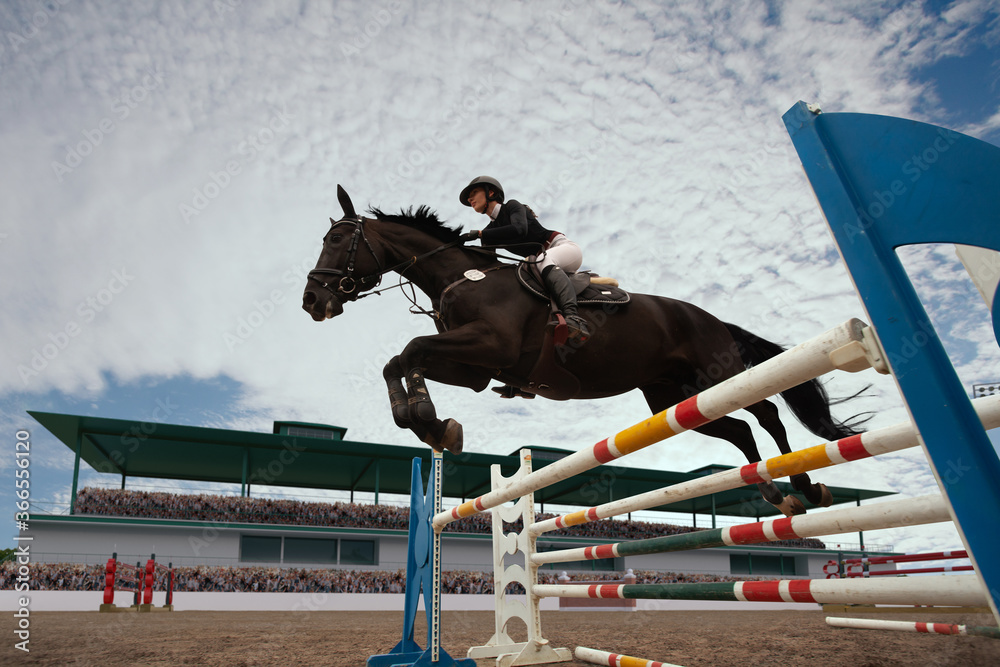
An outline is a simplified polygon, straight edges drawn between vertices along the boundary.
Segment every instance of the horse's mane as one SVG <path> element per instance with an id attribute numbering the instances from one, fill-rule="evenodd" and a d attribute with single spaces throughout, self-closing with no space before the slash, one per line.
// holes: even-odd
<path id="1" fill-rule="evenodd" d="M 420 205 L 414 213 L 412 205 L 409 209 L 401 209 L 400 214 L 387 214 L 375 207 L 369 208 L 370 213 L 380 220 L 405 225 L 422 231 L 443 242 L 448 242 L 456 240 L 460 234 L 460 231 L 447 226 L 438 218 L 436 213 L 425 205 Z"/>

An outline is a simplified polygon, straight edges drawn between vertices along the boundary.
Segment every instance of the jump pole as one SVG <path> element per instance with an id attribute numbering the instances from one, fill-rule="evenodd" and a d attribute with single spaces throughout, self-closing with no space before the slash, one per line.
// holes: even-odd
<path id="1" fill-rule="evenodd" d="M 441 511 L 441 490 L 443 453 L 433 451 L 431 462 L 432 467 L 425 494 L 423 487 L 420 458 L 414 458 L 411 467 L 411 491 L 407 559 L 407 575 L 404 602 L 403 636 L 400 642 L 386 654 L 368 656 L 365 667 L 477 667 L 472 660 L 452 658 L 441 646 L 441 562 L 440 531 L 433 531 L 429 519 Z M 427 649 L 422 651 L 414 639 L 414 626 L 421 596 L 423 600 L 427 621 Z"/>
<path id="2" fill-rule="evenodd" d="M 534 535 L 662 505 L 733 489 L 746 485 L 809 471 L 919 446 L 920 442 L 916 430 L 910 422 L 903 422 L 892 426 L 797 451 L 738 468 L 719 472 L 697 479 L 532 524 L 531 530 Z M 973 400 L 973 406 L 986 429 L 1000 427 L 1000 394 Z"/>
<path id="3" fill-rule="evenodd" d="M 531 561 L 538 565 L 552 563 L 622 557 L 698 549 L 763 543 L 791 539 L 803 538 L 951 521 L 946 504 L 941 495 L 931 495 L 893 501 L 857 508 L 848 508 L 767 521 L 640 540 L 532 554 Z"/>
<path id="4" fill-rule="evenodd" d="M 733 601 L 835 604 L 855 604 L 859 603 L 912 605 L 986 606 L 987 597 L 975 574 L 931 577 L 903 577 L 895 579 L 806 579 L 707 583 L 619 585 L 613 584 L 583 586 L 561 585 L 534 585 L 531 592 L 540 598 L 555 597 Z"/>
<path id="5" fill-rule="evenodd" d="M 533 494 L 519 497 L 514 505 L 493 508 L 494 574 L 496 600 L 495 633 L 484 645 L 470 648 L 467 655 L 471 658 L 497 657 L 497 666 L 555 662 L 565 649 L 552 649 L 541 633 L 538 608 L 539 595 L 527 595 L 527 603 L 508 599 L 505 590 L 511 582 L 521 583 L 526 590 L 534 591 L 537 584 L 537 569 L 547 554 L 539 558 L 534 545 L 540 524 L 534 524 Z M 867 434 L 868 440 L 857 437 L 851 440 L 854 444 L 841 450 L 836 443 L 815 448 L 812 456 L 806 450 L 748 466 L 758 475 L 766 468 L 777 476 L 797 473 L 802 460 L 830 465 L 916 445 L 915 434 L 907 423 Z M 948 520 L 949 514 L 940 507 L 940 497 L 912 500 L 909 509 L 898 503 L 883 503 L 891 509 L 882 511 L 898 518 L 900 523 Z M 791 521 L 805 520 L 814 524 L 835 521 L 867 521 L 866 516 L 878 512 L 867 507 L 841 510 L 768 522 L 772 527 L 794 525 Z M 492 467 L 492 489 L 497 490 L 522 485 L 533 476 L 530 450 L 521 450 L 522 464 L 513 476 L 504 479 L 498 466 Z M 1000 424 L 1000 396 L 975 401 L 988 420 Z M 525 643 L 512 641 L 506 627 L 513 618 L 520 618 L 528 628 L 528 639 Z M 748 483 L 737 470 L 718 473 L 723 479 L 731 471 L 737 475 L 727 479 L 724 488 L 734 488 Z M 505 556 L 519 552 L 526 554 L 528 568 L 517 565 L 505 567 Z M 521 517 L 524 527 L 521 533 L 504 533 L 504 522 L 511 523 Z M 767 535 L 768 530 L 762 527 L 744 531 L 744 535 Z M 690 489 L 692 498 L 705 494 L 705 489 Z M 877 522 L 883 527 L 892 522 L 884 517 Z M 724 529 L 702 533 L 718 536 Z M 576 585 L 577 590 L 587 590 L 586 586 Z M 850 511 L 857 516 L 850 520 Z M 700 548 L 689 544 L 685 548 Z M 784 601 L 778 595 L 774 601 Z M 854 532 L 853 527 L 843 532 Z M 731 595 L 728 599 L 739 600 Z"/>
<path id="6" fill-rule="evenodd" d="M 598 442 L 590 448 L 580 450 L 542 469 L 433 517 L 432 526 L 438 531 L 451 522 L 483 512 L 661 441 L 710 422 L 839 368 L 853 373 L 883 362 L 871 336 L 865 336 L 867 325 L 856 319 L 852 319 L 821 334 L 649 418 Z"/>
<path id="7" fill-rule="evenodd" d="M 676 664 L 653 661 L 608 652 L 580 646 L 574 650 L 574 657 L 578 660 L 594 664 L 603 665 L 611 667 L 678 667 Z"/>
<path id="8" fill-rule="evenodd" d="M 891 630 L 898 631 L 934 634 L 978 636 L 1000 638 L 1000 631 L 997 627 L 960 625 L 956 624 L 895 621 L 876 619 L 836 617 L 827 617 L 826 621 L 829 626 L 857 629 Z"/>
<path id="9" fill-rule="evenodd" d="M 896 556 L 869 556 L 858 558 L 845 559 L 841 562 L 848 565 L 852 564 L 869 565 L 914 562 L 968 558 L 968 553 L 964 550 L 957 551 L 949 551 L 918 554 L 911 554 Z"/>

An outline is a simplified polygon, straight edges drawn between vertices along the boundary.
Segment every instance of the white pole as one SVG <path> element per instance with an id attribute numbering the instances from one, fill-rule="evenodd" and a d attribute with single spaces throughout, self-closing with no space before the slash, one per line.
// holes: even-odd
<path id="1" fill-rule="evenodd" d="M 576 525 L 741 487 L 759 480 L 769 480 L 789 475 L 919 446 L 916 430 L 910 421 L 898 424 L 837 441 L 801 450 L 753 464 L 711 475 L 536 523 L 531 530 L 534 535 Z M 1000 427 L 1000 395 L 975 399 L 973 404 L 986 429 Z"/>
<path id="2" fill-rule="evenodd" d="M 885 579 L 811 579 L 760 581 L 745 581 L 730 583 L 654 584 L 535 585 L 532 589 L 533 594 L 540 597 L 637 599 L 718 600 L 772 602 L 796 602 L 826 604 L 871 604 L 949 606 L 987 606 L 987 597 L 976 575 L 942 575 L 944 576 L 904 577 Z"/>
<path id="3" fill-rule="evenodd" d="M 898 621 L 862 618 L 829 617 L 825 619 L 829 626 L 857 629 L 891 630 L 896 631 L 937 634 L 985 636 L 1000 637 L 1000 630 L 994 627 L 982 627 L 953 624 L 920 622 Z"/>
<path id="4" fill-rule="evenodd" d="M 659 553 L 719 546 L 731 546 L 872 530 L 950 521 L 950 515 L 944 499 L 937 493 L 925 496 L 889 501 L 858 508 L 852 507 L 717 529 L 718 537 L 706 545 L 703 539 L 692 539 L 693 532 L 595 547 L 586 547 L 537 553 L 532 556 L 532 562 L 538 565 L 549 563 L 578 561 L 599 558 L 630 556 L 644 543 L 653 543 L 663 548 L 653 551 L 640 549 L 638 553 Z M 697 531 L 700 538 L 706 531 Z"/>
<path id="5" fill-rule="evenodd" d="M 439 529 L 451 522 L 485 511 L 603 464 L 753 404 L 831 371 L 843 364 L 855 371 L 867 366 L 864 357 L 844 355 L 842 351 L 854 352 L 863 346 L 865 324 L 856 319 L 852 319 L 698 394 L 693 397 L 650 418 L 543 468 L 507 487 L 493 491 L 433 517 L 433 528 Z"/>
<path id="6" fill-rule="evenodd" d="M 578 660 L 594 664 L 617 667 L 678 667 L 676 664 L 653 661 L 613 653 L 580 646 L 574 650 L 574 657 Z"/>

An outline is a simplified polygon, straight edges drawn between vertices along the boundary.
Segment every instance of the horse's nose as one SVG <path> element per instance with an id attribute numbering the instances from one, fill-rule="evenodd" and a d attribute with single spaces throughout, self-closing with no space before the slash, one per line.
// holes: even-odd
<path id="1" fill-rule="evenodd" d="M 303 308 L 308 309 L 316 303 L 318 299 L 317 295 L 312 291 L 305 291 L 303 298 Z"/>

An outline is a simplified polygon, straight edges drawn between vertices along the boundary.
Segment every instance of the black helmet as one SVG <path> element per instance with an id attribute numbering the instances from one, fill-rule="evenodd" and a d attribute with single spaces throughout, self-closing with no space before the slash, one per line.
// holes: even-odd
<path id="1" fill-rule="evenodd" d="M 475 178 L 461 191 L 460 198 L 460 202 L 466 206 L 470 206 L 468 199 L 470 192 L 477 187 L 485 187 L 488 192 L 491 188 L 495 193 L 493 197 L 487 198 L 493 200 L 503 203 L 504 199 L 504 192 L 500 183 L 495 179 L 489 176 L 480 176 Z"/>

